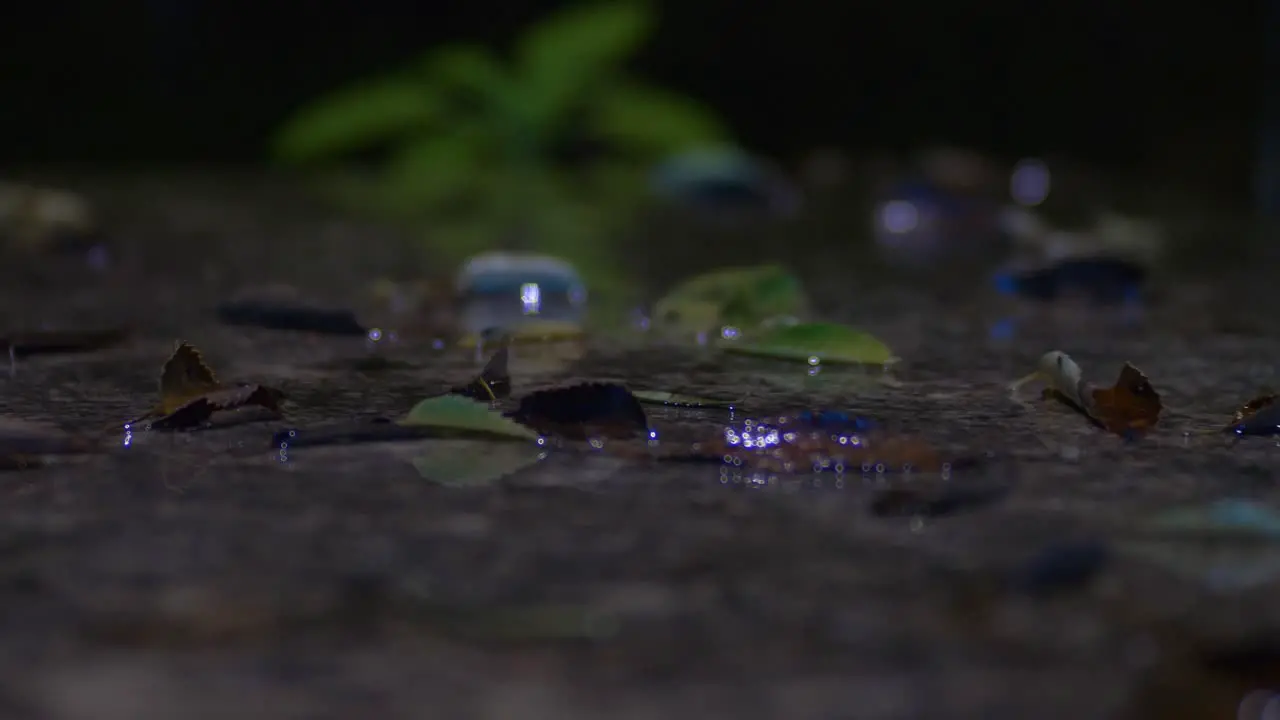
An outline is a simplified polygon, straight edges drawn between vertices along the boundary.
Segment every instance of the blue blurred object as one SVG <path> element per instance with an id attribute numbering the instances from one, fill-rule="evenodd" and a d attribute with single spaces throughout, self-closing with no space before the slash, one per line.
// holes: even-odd
<path id="1" fill-rule="evenodd" d="M 703 148 L 678 154 L 656 165 L 650 176 L 651 191 L 657 196 L 670 202 L 697 210 L 711 212 L 760 212 L 782 215 L 794 214 L 800 203 L 800 193 L 794 184 L 743 151 L 733 148 Z"/>
<path id="2" fill-rule="evenodd" d="M 1013 318 L 1003 318 L 993 323 L 989 329 L 989 336 L 992 340 L 1003 341 L 1012 339 L 1016 333 L 1018 325 L 1017 321 Z"/>
<path id="3" fill-rule="evenodd" d="M 548 296 L 561 294 L 569 297 L 576 304 L 586 301 L 586 287 L 575 268 L 568 262 L 554 257 L 524 253 L 493 252 L 474 256 L 465 263 L 460 270 L 455 285 L 460 295 L 510 294 L 514 297 L 520 295 L 522 288 L 528 285 L 536 285 L 542 295 Z"/>
<path id="4" fill-rule="evenodd" d="M 1061 260 L 1048 266 L 1027 270 L 1007 270 L 996 273 L 993 279 L 994 288 L 1002 294 L 1019 296 L 1040 301 L 1052 301 L 1067 295 L 1081 296 L 1100 304 L 1115 304 L 1140 300 L 1147 277 L 1147 269 L 1134 262 L 1118 258 L 1100 257 L 1080 257 Z"/>
<path id="5" fill-rule="evenodd" d="M 1001 236 L 997 221 L 1000 207 L 996 201 L 975 194 L 950 190 L 924 177 L 913 177 L 894 183 L 879 194 L 873 226 L 876 242 L 887 259 L 897 264 L 924 265 L 979 249 L 1000 240 Z"/>
<path id="6" fill-rule="evenodd" d="M 1111 559 L 1112 553 L 1108 546 L 1098 540 L 1083 540 L 1054 545 L 1044 548 L 1011 574 L 1010 581 L 1014 588 L 1032 596 L 1043 597 L 1080 588 L 1099 575 Z"/>
<path id="7" fill-rule="evenodd" d="M 460 318 L 462 327 L 473 333 L 495 327 L 510 328 L 529 320 L 582 322 L 585 316 L 587 292 L 584 282 L 570 263 L 555 257 L 523 253 L 494 252 L 474 256 L 463 265 L 455 282 L 460 301 Z"/>

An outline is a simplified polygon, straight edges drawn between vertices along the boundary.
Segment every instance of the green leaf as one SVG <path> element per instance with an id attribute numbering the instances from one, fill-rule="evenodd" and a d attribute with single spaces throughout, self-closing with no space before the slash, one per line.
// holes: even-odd
<path id="1" fill-rule="evenodd" d="M 535 464 L 545 456 L 545 452 L 536 445 L 491 442 L 479 440 L 439 440 L 424 443 L 421 451 L 413 460 L 414 467 L 424 479 L 439 484 L 459 487 L 486 485 Z"/>
<path id="2" fill-rule="evenodd" d="M 424 399 L 414 406 L 400 423 L 404 425 L 428 427 L 487 435 L 497 438 L 528 440 L 537 438 L 538 434 L 526 426 L 521 425 L 493 410 L 486 404 L 456 395 L 443 395 Z"/>
<path id="3" fill-rule="evenodd" d="M 706 398 L 665 391 L 650 391 L 640 390 L 631 392 L 639 402 L 650 404 L 658 404 L 677 407 L 702 408 L 730 409 L 737 405 L 735 401 L 722 400 Z"/>
<path id="4" fill-rule="evenodd" d="M 779 266 L 767 266 L 726 268 L 685 280 L 654 305 L 654 321 L 668 327 L 707 331 L 722 323 L 735 325 L 742 329 L 751 329 L 777 318 L 802 314 L 806 304 L 802 287 L 798 279 Z"/>
<path id="5" fill-rule="evenodd" d="M 443 133 L 416 137 L 398 146 L 391 158 L 387 169 L 386 180 L 391 186 L 389 190 L 403 203 L 411 207 L 440 205 L 461 198 L 473 197 L 483 188 L 484 156 L 483 138 L 470 133 L 463 127 Z"/>
<path id="6" fill-rule="evenodd" d="M 710 109 L 698 101 L 656 88 L 630 83 L 604 89 L 594 101 L 593 134 L 623 151 L 641 153 L 648 157 L 660 156 L 700 145 L 723 142 L 728 138 L 727 130 Z"/>
<path id="7" fill-rule="evenodd" d="M 753 338 L 722 343 L 724 351 L 755 356 L 815 363 L 836 363 L 878 365 L 890 364 L 896 360 L 888 346 L 870 334 L 842 325 L 827 323 L 804 323 L 765 330 Z"/>
<path id="8" fill-rule="evenodd" d="M 484 46 L 473 44 L 453 44 L 433 51 L 425 59 L 422 66 L 428 80 L 438 85 L 440 89 L 470 96 L 470 100 L 479 102 L 490 110 L 502 109 L 516 100 L 516 87 L 510 74 L 493 52 Z"/>
<path id="9" fill-rule="evenodd" d="M 606 0 L 575 5 L 554 15 L 532 28 L 518 41 L 515 54 L 517 69 L 525 90 L 524 100 L 537 133 L 548 133 L 599 81 L 616 73 L 622 64 L 637 51 L 652 29 L 654 21 L 649 5 L 641 0 Z"/>
<path id="10" fill-rule="evenodd" d="M 394 141 L 404 133 L 425 127 L 438 117 L 441 107 L 429 89 L 421 83 L 403 79 L 391 78 L 350 87 L 324 97 L 304 107 L 292 116 L 274 138 L 272 152 L 275 157 L 286 163 L 301 163 L 334 158 L 355 151 Z"/>

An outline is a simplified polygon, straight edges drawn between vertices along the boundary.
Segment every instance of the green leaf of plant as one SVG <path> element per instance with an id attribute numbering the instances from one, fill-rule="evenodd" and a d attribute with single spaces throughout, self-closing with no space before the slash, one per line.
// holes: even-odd
<path id="1" fill-rule="evenodd" d="M 470 101 L 479 103 L 482 110 L 486 109 L 490 111 L 503 109 L 516 100 L 515 93 L 516 87 L 510 74 L 499 58 L 489 49 L 481 45 L 467 43 L 448 45 L 431 52 L 425 59 L 422 66 L 428 80 L 444 91 L 462 93 Z"/>
<path id="2" fill-rule="evenodd" d="M 397 201 L 410 207 L 437 206 L 459 198 L 474 197 L 484 186 L 484 137 L 477 137 L 464 127 L 441 133 L 416 137 L 398 146 L 390 159 L 385 179 L 390 186 L 387 190 L 396 197 Z"/>
<path id="3" fill-rule="evenodd" d="M 524 98 L 537 133 L 549 132 L 597 82 L 617 72 L 622 63 L 635 53 L 651 31 L 654 21 L 649 5 L 641 0 L 606 0 L 573 6 L 554 15 L 530 29 L 518 42 L 515 51 L 517 70 L 526 93 Z"/>
<path id="4" fill-rule="evenodd" d="M 486 485 L 537 463 L 546 453 L 536 445 L 505 443 L 496 443 L 480 440 L 433 440 L 423 444 L 421 452 L 413 459 L 414 467 L 424 479 L 438 484 L 461 487 Z"/>
<path id="5" fill-rule="evenodd" d="M 641 154 L 647 159 L 705 144 L 723 142 L 728 136 L 727 130 L 710 109 L 698 101 L 656 88 L 633 83 L 604 88 L 594 99 L 593 134 L 621 150 Z"/>
<path id="6" fill-rule="evenodd" d="M 487 404 L 456 395 L 443 395 L 424 399 L 414 406 L 400 423 L 404 425 L 420 426 L 488 435 L 496 438 L 526 440 L 537 439 L 537 433 L 491 409 Z"/>
<path id="7" fill-rule="evenodd" d="M 650 391 L 640 390 L 631 392 L 639 402 L 650 404 L 657 404 L 678 407 L 729 409 L 735 406 L 736 401 L 723 400 L 706 398 L 665 391 Z"/>
<path id="8" fill-rule="evenodd" d="M 418 81 L 390 78 L 349 87 L 324 97 L 304 107 L 292 116 L 274 138 L 272 150 L 274 156 L 283 162 L 300 163 L 335 158 L 347 153 L 394 141 L 401 134 L 426 127 L 437 118 L 441 108 L 429 89 Z"/>
<path id="9" fill-rule="evenodd" d="M 724 351 L 748 355 L 806 362 L 835 363 L 883 365 L 896 360 L 888 346 L 870 334 L 843 325 L 827 323 L 805 323 L 773 328 L 748 339 L 722 343 Z"/>
<path id="10" fill-rule="evenodd" d="M 710 320 L 713 325 L 731 324 L 745 330 L 755 328 L 772 319 L 803 314 L 806 303 L 802 287 L 798 279 L 779 266 L 767 266 L 725 268 L 688 279 L 674 288 L 654 306 L 654 321 L 670 327 L 689 329 L 691 322 L 698 324 L 697 330 L 719 329 L 705 326 Z M 715 320 L 710 319 L 714 308 Z"/>

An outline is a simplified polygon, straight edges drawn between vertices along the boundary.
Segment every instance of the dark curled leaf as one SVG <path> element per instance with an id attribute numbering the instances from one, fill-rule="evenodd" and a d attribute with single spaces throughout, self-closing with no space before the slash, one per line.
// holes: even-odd
<path id="1" fill-rule="evenodd" d="M 533 428 L 543 435 L 554 435 L 572 439 L 585 439 L 599 437 L 626 439 L 648 431 L 648 421 L 642 406 L 626 387 L 610 383 L 588 383 L 579 385 L 536 392 L 522 399 L 518 408 L 507 415 L 518 422 Z"/>
<path id="2" fill-rule="evenodd" d="M 511 380 L 509 372 L 509 341 L 505 341 L 490 359 L 480 374 L 467 385 L 453 388 L 448 392 L 484 402 L 492 402 L 508 398 L 511 392 Z"/>
<path id="3" fill-rule="evenodd" d="M 216 309 L 219 320 L 227 325 L 260 327 L 265 329 L 301 331 L 323 334 L 356 336 L 366 335 L 368 331 L 350 310 L 309 307 L 305 305 L 254 300 L 230 301 L 219 304 Z"/>
<path id="4" fill-rule="evenodd" d="M 1244 406 L 1236 413 L 1236 417 L 1232 424 L 1226 428 L 1226 432 L 1231 433 L 1239 437 L 1248 436 L 1270 436 L 1280 434 L 1280 404 L 1275 403 L 1276 395 L 1267 395 L 1254 400 Z"/>
<path id="5" fill-rule="evenodd" d="M 1010 490 L 1006 487 L 966 488 L 949 485 L 931 495 L 916 489 L 900 488 L 887 489 L 877 492 L 869 506 L 871 514 L 878 517 L 914 517 L 937 518 L 982 508 L 1004 499 Z"/>
<path id="6" fill-rule="evenodd" d="M 16 332 L 0 337 L 0 350 L 10 353 L 15 357 L 20 358 L 43 354 L 89 352 L 107 348 L 124 340 L 128 334 L 125 329 L 110 329 L 99 331 L 46 331 Z"/>
<path id="7" fill-rule="evenodd" d="M 380 442 L 419 440 L 439 436 L 439 431 L 435 428 L 401 425 L 388 418 L 379 417 L 368 419 L 342 422 L 312 427 L 288 428 L 274 433 L 271 442 L 273 447 L 281 449 Z"/>
<path id="8" fill-rule="evenodd" d="M 150 422 L 149 427 L 153 430 L 182 430 L 196 428 L 212 420 L 216 413 L 254 407 L 262 409 L 276 416 L 281 414 L 279 403 L 284 398 L 283 393 L 275 389 L 260 385 L 246 385 L 216 390 L 195 398 L 169 414 Z"/>
<path id="9" fill-rule="evenodd" d="M 1112 558 L 1110 548 L 1100 541 L 1088 540 L 1052 545 L 1041 550 L 1011 574 L 1009 580 L 1013 589 L 1034 597 L 1044 597 L 1080 588 L 1098 575 Z"/>

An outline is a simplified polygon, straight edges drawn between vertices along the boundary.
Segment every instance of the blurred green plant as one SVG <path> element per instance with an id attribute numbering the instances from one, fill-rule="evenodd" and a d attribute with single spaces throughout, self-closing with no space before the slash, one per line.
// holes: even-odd
<path id="1" fill-rule="evenodd" d="M 508 59 L 477 43 L 452 44 L 432 51 L 402 71 L 339 90 L 300 109 L 280 130 L 272 147 L 275 159 L 294 166 L 313 167 L 382 149 L 371 176 L 346 175 L 334 186 L 346 203 L 428 228 L 430 255 L 455 262 L 474 252 L 489 249 L 521 249 L 557 254 L 575 263 L 595 291 L 624 289 L 615 242 L 644 198 L 644 169 L 657 158 L 693 146 L 724 142 L 729 134 L 713 112 L 697 101 L 637 80 L 624 67 L 653 30 L 655 19 L 651 6 L 640 0 L 609 0 L 565 9 L 533 25 L 518 38 Z"/>

